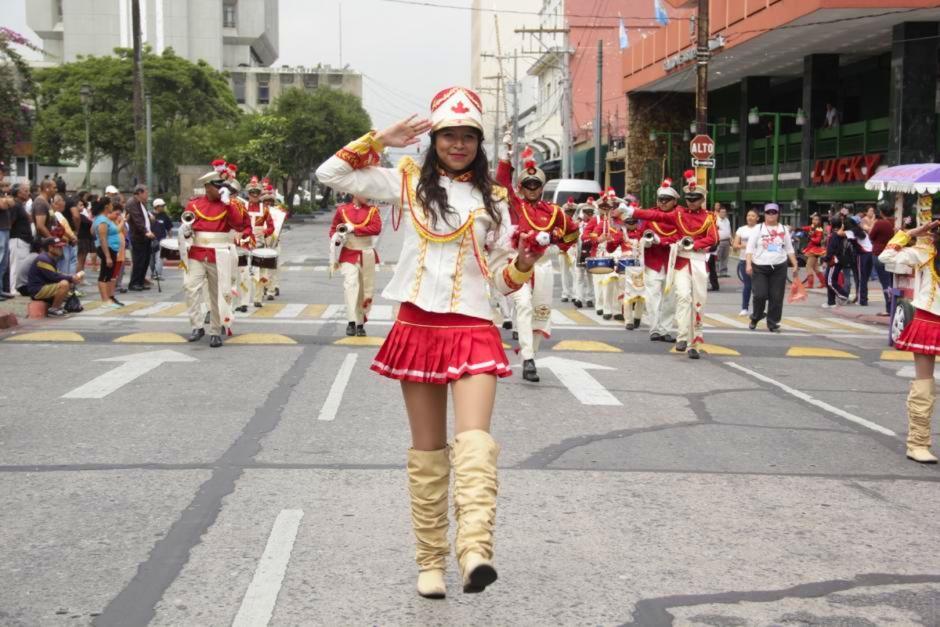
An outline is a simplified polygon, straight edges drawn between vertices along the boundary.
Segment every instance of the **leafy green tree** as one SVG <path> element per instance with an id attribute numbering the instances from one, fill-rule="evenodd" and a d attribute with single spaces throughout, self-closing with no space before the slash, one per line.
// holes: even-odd
<path id="1" fill-rule="evenodd" d="M 81 86 L 87 84 L 92 92 L 90 111 L 91 160 L 93 164 L 106 157 L 111 159 L 113 180 L 136 159 L 142 158 L 135 150 L 132 103 L 132 50 L 118 48 L 114 56 L 100 57 L 91 56 L 37 72 L 41 111 L 34 129 L 33 139 L 38 153 L 44 159 L 56 161 L 63 158 L 78 160 L 84 158 L 85 124 L 79 93 Z M 207 141 L 214 123 L 233 124 L 239 119 L 240 113 L 225 76 L 203 62 L 193 63 L 177 56 L 170 48 L 155 56 L 148 48 L 143 55 L 144 87 L 151 95 L 156 171 L 167 183 L 175 178 L 175 163 L 207 161 L 202 141 Z"/>
<path id="2" fill-rule="evenodd" d="M 282 190 L 286 202 L 290 203 L 299 185 L 308 179 L 315 168 L 341 147 L 353 139 L 369 131 L 372 121 L 362 106 L 361 100 L 355 96 L 326 87 L 322 87 L 312 92 L 299 89 L 290 89 L 282 93 L 270 107 L 268 114 L 282 118 L 284 123 L 278 123 L 278 129 L 283 135 L 283 141 L 271 147 L 276 158 L 272 160 L 283 173 Z"/>
<path id="3" fill-rule="evenodd" d="M 30 121 L 27 105 L 35 105 L 35 87 L 30 67 L 13 46 L 18 45 L 34 49 L 38 49 L 19 34 L 3 26 L 0 30 L 0 163 L 14 153 L 14 144 L 27 138 Z"/>

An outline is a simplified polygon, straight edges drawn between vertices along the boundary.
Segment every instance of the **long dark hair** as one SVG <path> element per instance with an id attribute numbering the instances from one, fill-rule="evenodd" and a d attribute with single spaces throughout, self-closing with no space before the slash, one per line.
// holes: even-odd
<path id="1" fill-rule="evenodd" d="M 436 227 L 439 219 L 443 219 L 445 223 L 456 228 L 459 224 L 451 225 L 449 217 L 457 214 L 449 204 L 446 191 L 439 185 L 441 164 L 436 152 L 436 132 L 431 135 L 430 145 L 426 152 L 416 192 L 417 199 L 424 208 L 432 227 Z M 494 182 L 490 175 L 488 163 L 482 144 L 482 134 L 477 129 L 478 145 L 476 155 L 468 171 L 472 172 L 474 186 L 482 193 L 485 210 L 497 227 L 501 222 L 501 216 L 492 197 Z"/>

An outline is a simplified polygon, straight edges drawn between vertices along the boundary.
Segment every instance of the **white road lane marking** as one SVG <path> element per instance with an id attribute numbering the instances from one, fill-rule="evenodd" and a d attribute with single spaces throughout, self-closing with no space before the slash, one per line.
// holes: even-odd
<path id="1" fill-rule="evenodd" d="M 293 318 L 297 316 L 306 308 L 306 304 L 291 303 L 284 306 L 283 309 L 275 314 L 274 318 Z"/>
<path id="2" fill-rule="evenodd" d="M 321 316 L 321 320 L 345 320 L 346 316 L 345 309 L 345 305 L 329 304 Z"/>
<path id="3" fill-rule="evenodd" d="M 126 362 L 121 365 L 93 379 L 87 383 L 66 393 L 62 398 L 85 399 L 99 399 L 107 396 L 127 384 L 168 362 L 194 362 L 199 360 L 176 351 L 164 349 L 95 360 L 103 362 Z"/>
<path id="4" fill-rule="evenodd" d="M 846 326 L 854 329 L 866 331 L 874 331 L 878 334 L 885 332 L 879 328 L 854 322 L 843 318 L 837 318 L 833 317 L 831 318 L 823 318 L 823 320 L 829 321 L 837 324 Z"/>
<path id="5" fill-rule="evenodd" d="M 703 314 L 706 318 L 710 318 L 726 325 L 732 328 L 741 329 L 748 329 L 748 324 L 734 318 L 720 314 L 709 312 L 704 312 Z"/>
<path id="6" fill-rule="evenodd" d="M 575 325 L 574 321 L 569 318 L 560 311 L 556 309 L 551 309 L 551 321 L 552 325 L 567 326 Z"/>
<path id="7" fill-rule="evenodd" d="M 321 408 L 318 418 L 319 421 L 333 421 L 335 418 L 358 357 L 358 353 L 348 353 L 345 358 L 339 369 L 325 401 Z"/>
<path id="8" fill-rule="evenodd" d="M 758 380 L 768 383 L 797 398 L 813 405 L 827 412 L 874 431 L 893 437 L 898 437 L 895 432 L 880 425 L 813 397 L 764 375 L 739 365 L 733 362 L 726 362 L 729 366 Z"/>
<path id="9" fill-rule="evenodd" d="M 130 316 L 139 317 L 157 314 L 174 305 L 176 303 L 172 302 L 159 302 L 150 306 L 130 313 Z"/>
<path id="10" fill-rule="evenodd" d="M 294 544 L 304 512 L 299 509 L 285 509 L 279 513 L 274 523 L 265 548 L 232 625 L 234 627 L 265 627 L 271 620 L 279 592 L 281 588 Z"/>
<path id="11" fill-rule="evenodd" d="M 621 402 L 615 397 L 598 381 L 586 371 L 591 370 L 617 370 L 614 368 L 582 361 L 552 356 L 536 360 L 537 366 L 551 370 L 562 383 L 581 404 L 595 406 L 622 406 Z"/>

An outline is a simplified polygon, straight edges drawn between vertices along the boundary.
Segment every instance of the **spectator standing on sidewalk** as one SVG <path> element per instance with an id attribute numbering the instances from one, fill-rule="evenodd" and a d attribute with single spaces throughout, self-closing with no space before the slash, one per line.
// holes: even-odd
<path id="1" fill-rule="evenodd" d="M 13 195 L 10 184 L 4 179 L 0 178 L 0 300 L 6 300 L 13 297 L 12 288 L 7 286 L 8 280 L 9 252 L 10 232 L 16 201 Z M 5 172 L 0 168 L 0 177 L 5 176 Z"/>
<path id="2" fill-rule="evenodd" d="M 125 210 L 130 234 L 132 257 L 132 269 L 129 287 L 130 291 L 142 291 L 149 288 L 145 283 L 147 269 L 149 268 L 152 242 L 156 239 L 151 227 L 151 223 L 147 206 L 148 191 L 145 185 L 136 185 L 133 196 L 127 203 Z"/>
<path id="3" fill-rule="evenodd" d="M 746 249 L 749 241 L 753 234 L 756 230 L 758 222 L 758 213 L 753 209 L 749 209 L 746 215 L 746 224 L 737 229 L 732 245 L 739 257 L 737 273 L 743 284 L 742 301 L 742 309 L 738 316 L 748 316 L 752 292 L 752 282 L 751 277 L 746 271 Z"/>
<path id="4" fill-rule="evenodd" d="M 78 195 L 79 217 L 79 223 L 77 232 L 78 244 L 77 271 L 83 271 L 87 262 L 88 255 L 95 255 L 94 235 L 92 235 L 91 228 L 93 217 L 91 214 L 91 206 L 94 196 L 86 192 L 80 192 Z M 86 283 L 83 279 L 82 285 Z"/>
<path id="5" fill-rule="evenodd" d="M 20 268 L 30 253 L 31 245 L 33 241 L 32 224 L 30 216 L 26 208 L 26 204 L 30 199 L 30 186 L 25 183 L 19 183 L 13 186 L 13 192 L 15 203 L 11 213 L 10 241 L 9 245 L 10 255 L 10 272 L 9 272 L 11 292 L 16 290 L 16 280 Z"/>
<path id="6" fill-rule="evenodd" d="M 753 309 L 751 314 L 749 328 L 755 330 L 758 322 L 766 316 L 767 320 L 767 327 L 770 332 L 779 332 L 786 287 L 788 260 L 793 270 L 793 281 L 798 281 L 799 269 L 788 226 L 779 224 L 779 206 L 775 203 L 768 203 L 764 208 L 764 222 L 759 225 L 749 239 L 746 251 L 746 273 L 751 276 L 753 288 Z"/>
<path id="7" fill-rule="evenodd" d="M 849 299 L 848 282 L 844 276 L 845 270 L 855 264 L 855 254 L 854 247 L 847 237 L 844 222 L 852 219 L 845 216 L 837 215 L 832 220 L 825 260 L 827 265 L 826 275 L 827 303 L 823 304 L 822 308 L 830 308 L 840 304 L 845 304 Z"/>
<path id="8" fill-rule="evenodd" d="M 80 208 L 76 197 L 63 198 L 61 194 L 55 194 L 53 206 L 57 220 L 62 223 L 66 245 L 63 249 L 63 255 L 60 261 L 59 272 L 70 275 L 75 274 L 77 270 L 78 246 L 78 234 L 81 222 Z"/>
<path id="9" fill-rule="evenodd" d="M 49 179 L 45 179 L 40 185 L 39 192 L 32 201 L 31 210 L 32 219 L 35 226 L 35 236 L 38 238 L 47 238 L 53 236 L 51 229 L 53 228 L 55 222 L 52 213 L 51 202 L 55 194 L 55 183 Z"/>
<path id="10" fill-rule="evenodd" d="M 868 284 L 870 280 L 873 266 L 872 243 L 863 225 L 864 218 L 856 217 L 847 222 L 846 236 L 852 243 L 855 249 L 855 263 L 853 267 L 856 283 L 856 294 L 852 301 L 862 306 L 868 306 Z"/>
<path id="11" fill-rule="evenodd" d="M 160 241 L 164 239 L 169 238 L 172 232 L 173 222 L 165 210 L 165 201 L 161 198 L 157 198 L 153 202 L 152 230 L 155 236 L 152 241 L 150 265 L 152 278 L 162 280 L 163 260 L 160 254 Z"/>
<path id="12" fill-rule="evenodd" d="M 718 266 L 717 271 L 719 277 L 728 277 L 728 261 L 730 253 L 733 236 L 732 227 L 725 207 L 716 202 L 715 205 L 716 223 L 719 239 L 717 253 Z"/>
<path id="13" fill-rule="evenodd" d="M 116 274 L 120 271 L 119 254 L 123 251 L 124 241 L 123 234 L 118 224 L 113 219 L 118 213 L 109 196 L 105 195 L 98 199 L 93 207 L 92 212 L 94 217 L 92 227 L 99 263 L 98 289 L 102 302 L 109 304 L 114 307 L 120 307 L 124 305 L 114 296 Z"/>
<path id="14" fill-rule="evenodd" d="M 894 222 L 894 208 L 888 204 L 880 208 L 879 218 L 875 221 L 869 234 L 872 245 L 873 264 L 885 296 L 885 315 L 890 315 L 891 304 L 890 293 L 893 283 L 893 275 L 887 270 L 883 261 L 879 257 L 895 233 Z"/>

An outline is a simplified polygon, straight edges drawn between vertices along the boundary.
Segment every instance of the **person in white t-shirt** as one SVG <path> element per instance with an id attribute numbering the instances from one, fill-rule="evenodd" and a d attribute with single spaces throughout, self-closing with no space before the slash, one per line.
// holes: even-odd
<path id="1" fill-rule="evenodd" d="M 739 260 L 737 272 L 738 276 L 743 283 L 742 302 L 742 308 L 738 316 L 747 316 L 749 312 L 749 308 L 751 299 L 752 287 L 751 277 L 746 271 L 746 262 L 745 255 L 748 242 L 757 227 L 759 217 L 756 210 L 750 209 L 746 215 L 746 224 L 738 228 L 733 239 L 732 246 L 739 256 Z"/>
<path id="2" fill-rule="evenodd" d="M 764 209 L 764 222 L 758 226 L 753 234 L 749 239 L 746 251 L 746 272 L 752 277 L 753 293 L 753 308 L 750 318 L 749 328 L 753 330 L 761 319 L 767 317 L 767 327 L 770 332 L 779 332 L 787 275 L 787 260 L 794 269 L 794 281 L 798 280 L 798 265 L 788 227 L 779 223 L 779 206 L 775 203 L 768 203 Z"/>
<path id="3" fill-rule="evenodd" d="M 728 277 L 728 260 L 730 252 L 733 235 L 731 224 L 727 214 L 727 209 L 719 203 L 715 203 L 716 224 L 718 232 L 719 241 L 717 251 L 717 272 L 719 277 Z"/>

